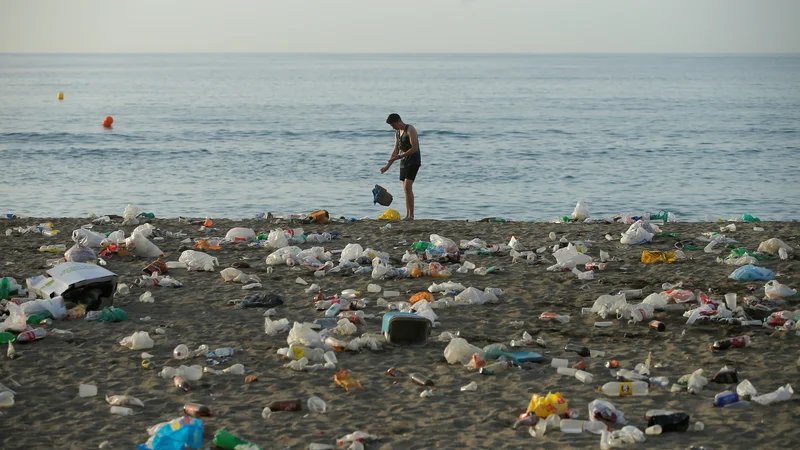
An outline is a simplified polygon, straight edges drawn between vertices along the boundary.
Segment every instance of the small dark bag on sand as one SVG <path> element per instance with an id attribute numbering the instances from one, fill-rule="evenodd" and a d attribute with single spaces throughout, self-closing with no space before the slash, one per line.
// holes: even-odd
<path id="1" fill-rule="evenodd" d="M 372 190 L 373 196 L 373 204 L 377 203 L 384 206 L 388 206 L 392 203 L 393 199 L 392 195 L 386 191 L 386 189 L 381 186 L 376 184 L 374 189 Z"/>

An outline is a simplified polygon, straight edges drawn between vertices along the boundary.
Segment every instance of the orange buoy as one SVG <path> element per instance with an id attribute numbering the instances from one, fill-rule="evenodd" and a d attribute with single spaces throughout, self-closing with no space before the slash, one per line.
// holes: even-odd
<path id="1" fill-rule="evenodd" d="M 59 92 L 57 95 L 58 100 L 63 100 L 64 98 L 64 94 L 63 92 Z"/>
<path id="2" fill-rule="evenodd" d="M 113 124 L 114 120 L 111 116 L 106 116 L 103 122 L 103 126 L 107 128 L 111 128 L 112 124 Z"/>

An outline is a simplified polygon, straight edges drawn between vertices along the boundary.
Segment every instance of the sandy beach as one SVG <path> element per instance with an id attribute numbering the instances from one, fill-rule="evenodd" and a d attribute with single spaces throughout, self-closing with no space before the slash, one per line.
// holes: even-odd
<path id="1" fill-rule="evenodd" d="M 338 369 L 348 368 L 365 389 L 347 393 L 333 382 L 334 369 L 300 373 L 283 367 L 288 361 L 275 352 L 286 345 L 287 332 L 269 337 L 264 330 L 264 308 L 238 308 L 228 303 L 257 292 L 281 295 L 285 302 L 274 318 L 308 323 L 323 316 L 297 279 L 319 284 L 326 296 L 354 288 L 371 301 L 364 313 L 381 316 L 387 309 L 375 305 L 379 295 L 366 292 L 370 282 L 402 294 L 388 301 L 403 300 L 439 281 L 430 277 L 378 280 L 347 270 L 317 278 L 303 266 L 276 265 L 270 274 L 265 259 L 273 250 L 236 243 L 208 252 L 219 259 L 220 267 L 213 272 L 170 269 L 169 275 L 184 286 L 139 288 L 135 283 L 152 259 L 123 256 L 108 258 L 106 267 L 130 287 L 130 294 L 115 296 L 114 305 L 127 311 L 128 320 L 116 323 L 87 322 L 83 319 L 56 321 L 50 326 L 73 334 L 52 336 L 27 344 L 14 344 L 20 356 L 12 360 L 0 356 L 0 382 L 17 392 L 14 407 L 0 409 L 0 447 L 7 449 L 90 449 L 108 441 L 105 448 L 129 449 L 148 440 L 147 427 L 182 416 L 182 405 L 192 402 L 211 406 L 217 416 L 204 419 L 203 448 L 211 448 L 214 431 L 224 429 L 269 449 L 303 449 L 314 443 L 335 444 L 336 439 L 359 429 L 377 436 L 378 441 L 365 443 L 366 449 L 423 449 L 599 447 L 600 435 L 551 432 L 533 439 L 525 426 L 511 428 L 533 395 L 559 391 L 583 420 L 588 420 L 587 404 L 595 398 L 610 401 L 625 414 L 629 424 L 645 430 L 647 409 L 667 409 L 684 412 L 706 425 L 703 431 L 665 433 L 629 448 L 790 448 L 797 444 L 798 398 L 768 406 L 756 405 L 741 409 L 713 408 L 714 395 L 737 386 L 710 383 L 697 395 L 656 385 L 647 396 L 616 398 L 597 393 L 597 388 L 614 379 L 604 364 L 610 359 L 631 370 L 652 352 L 652 376 L 667 376 L 672 385 L 679 377 L 702 367 L 710 376 L 724 366 L 734 367 L 763 394 L 800 379 L 796 332 L 717 323 L 687 325 L 680 312 L 656 311 L 655 319 L 667 325 L 664 332 L 613 318 L 611 328 L 595 328 L 600 316 L 580 314 L 600 296 L 624 289 L 642 289 L 645 296 L 662 290 L 662 284 L 682 282 L 684 288 L 721 298 L 725 293 L 752 294 L 747 287 L 763 288 L 764 281 L 740 282 L 727 277 L 736 267 L 715 261 L 721 254 L 705 253 L 697 237 L 706 232 L 720 232 L 721 223 L 669 223 L 662 226 L 663 233 L 677 233 L 678 238 L 665 236 L 643 245 L 622 245 L 618 238 L 628 224 L 489 223 L 466 221 L 433 221 L 393 222 L 390 230 L 379 229 L 387 222 L 370 220 L 322 225 L 295 225 L 265 220 L 214 220 L 212 230 L 200 231 L 198 224 L 179 219 L 144 219 L 162 233 L 182 231 L 193 239 L 222 237 L 233 227 L 251 228 L 257 233 L 300 226 L 306 231 L 339 231 L 341 236 L 322 245 L 329 250 L 342 250 L 349 242 L 389 253 L 395 267 L 414 241 L 427 241 L 433 233 L 458 241 L 480 238 L 491 244 L 505 243 L 513 235 L 530 251 L 548 245 L 544 255 L 551 263 L 513 263 L 508 253 L 461 256 L 479 267 L 497 266 L 502 270 L 484 275 L 454 273 L 449 280 L 478 288 L 495 287 L 504 290 L 497 303 L 435 309 L 439 323 L 422 349 L 384 345 L 382 351 L 337 352 Z M 442 356 L 447 343 L 436 339 L 444 331 L 455 332 L 478 347 L 520 339 L 524 331 L 546 340 L 547 348 L 531 345 L 516 349 L 538 352 L 548 358 L 569 358 L 570 365 L 582 359 L 595 380 L 588 384 L 557 374 L 548 362 L 487 376 L 457 364 L 449 365 Z M 38 252 L 40 245 L 72 244 L 71 234 L 91 219 L 29 218 L 0 220 L 0 230 L 52 222 L 59 233 L 51 238 L 38 234 L 0 234 L 0 274 L 20 280 L 45 273 L 47 260 L 61 255 Z M 186 394 L 158 375 L 162 367 L 189 364 L 171 358 L 176 345 L 235 348 L 236 353 L 214 369 L 244 364 L 245 375 L 206 375 Z M 588 243 L 594 259 L 603 249 L 614 259 L 590 281 L 581 281 L 571 272 L 550 272 L 545 269 L 553 263 L 550 234 Z M 800 222 L 739 223 L 735 232 L 726 232 L 739 246 L 754 252 L 762 241 L 775 236 L 797 249 Z M 271 400 L 299 399 L 304 403 L 312 395 L 327 402 L 327 413 L 279 412 L 264 420 L 262 410 Z M 645 264 L 640 261 L 642 250 L 674 251 L 677 240 L 695 240 L 698 250 L 684 250 L 687 259 L 671 264 Z M 142 367 L 141 352 L 121 347 L 119 341 L 137 331 L 147 331 L 154 340 L 152 371 Z M 774 271 L 780 283 L 799 289 L 796 253 L 785 260 L 775 258 L 757 263 Z M 260 277 L 262 289 L 242 291 L 242 284 L 223 281 L 219 271 L 243 260 L 251 265 L 242 272 Z M 111 415 L 105 395 L 133 395 L 145 404 L 131 416 Z M 408 379 L 386 376 L 389 368 L 428 375 L 436 384 L 433 397 L 421 398 L 422 388 Z M 709 346 L 716 340 L 741 335 L 752 336 L 752 346 L 713 353 Z M 154 243 L 166 254 L 164 261 L 176 261 L 187 245 L 178 238 L 167 237 Z M 570 342 L 606 352 L 604 357 L 583 358 L 563 350 Z M 381 333 L 380 316 L 359 325 L 357 335 Z M 547 310 L 572 317 L 569 323 L 541 322 L 539 315 Z M 81 398 L 77 390 L 80 383 L 97 385 L 98 396 Z M 118 222 L 93 226 L 96 232 L 135 229 Z M 799 309 L 797 294 L 774 311 Z M 151 290 L 154 303 L 139 303 L 139 295 Z M 462 392 L 459 388 L 473 381 L 479 385 L 476 392 Z M 193 358 L 190 364 L 208 365 L 205 356 Z M 258 376 L 257 382 L 245 383 L 246 374 Z M 769 312 L 752 312 L 755 318 L 764 318 Z"/>

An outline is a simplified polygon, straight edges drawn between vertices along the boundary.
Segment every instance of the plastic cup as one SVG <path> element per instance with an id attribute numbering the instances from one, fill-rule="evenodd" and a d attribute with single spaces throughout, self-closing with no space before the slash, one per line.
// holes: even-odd
<path id="1" fill-rule="evenodd" d="M 79 387 L 79 396 L 82 397 L 87 397 L 96 396 L 97 394 L 97 389 L 96 385 L 92 385 L 80 384 Z"/>
<path id="2" fill-rule="evenodd" d="M 735 310 L 737 306 L 737 294 L 735 293 L 727 293 L 729 294 L 725 294 L 725 300 L 727 308 L 731 311 Z"/>

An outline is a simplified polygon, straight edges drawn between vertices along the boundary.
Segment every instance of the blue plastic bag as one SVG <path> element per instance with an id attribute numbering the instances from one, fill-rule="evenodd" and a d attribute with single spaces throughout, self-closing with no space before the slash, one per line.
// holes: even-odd
<path id="1" fill-rule="evenodd" d="M 739 267 L 728 277 L 737 281 L 769 281 L 774 279 L 775 277 L 774 273 L 770 270 L 762 267 L 757 267 L 751 264 L 750 264 Z"/>
<path id="2" fill-rule="evenodd" d="M 203 425 L 201 420 L 186 416 L 175 419 L 161 426 L 145 444 L 139 444 L 136 450 L 173 450 L 198 449 L 202 448 L 202 443 Z"/>

